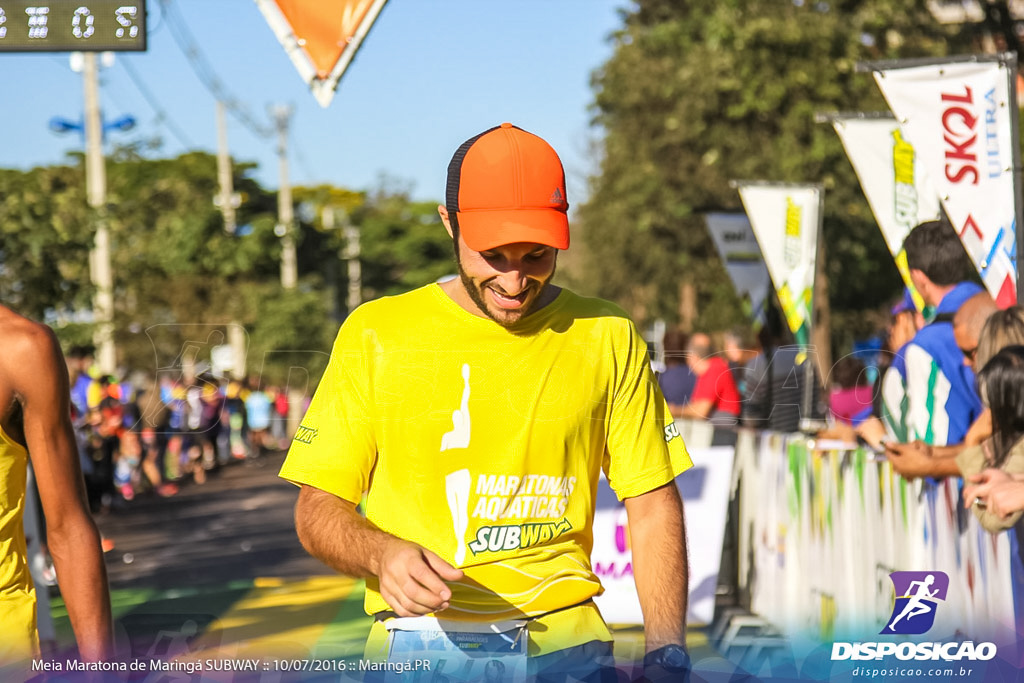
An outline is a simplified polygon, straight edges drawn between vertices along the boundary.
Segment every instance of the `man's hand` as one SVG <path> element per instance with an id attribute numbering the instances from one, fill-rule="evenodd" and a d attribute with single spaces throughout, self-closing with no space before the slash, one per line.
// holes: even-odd
<path id="1" fill-rule="evenodd" d="M 383 548 L 377 573 L 379 578 L 381 595 L 398 617 L 420 616 L 447 609 L 452 593 L 445 582 L 460 580 L 464 572 L 453 567 L 434 553 L 411 542 L 392 537 Z"/>
<path id="2" fill-rule="evenodd" d="M 885 443 L 886 453 L 894 470 L 906 479 L 911 480 L 919 477 L 932 476 L 933 460 L 930 446 L 920 441 L 915 441 L 910 443 Z"/>
<path id="3" fill-rule="evenodd" d="M 463 571 L 454 568 L 434 553 L 414 543 L 396 537 L 381 530 L 359 514 L 355 503 L 308 485 L 302 485 L 296 507 L 296 528 L 300 541 L 310 554 L 347 576 L 367 578 L 375 576 L 379 579 L 381 596 L 399 617 L 418 616 L 449 608 L 451 591 L 444 582 L 462 579 Z"/>
<path id="4" fill-rule="evenodd" d="M 876 417 L 872 416 L 862 422 L 859 426 L 855 428 L 856 434 L 859 436 L 873 448 L 879 449 L 887 435 L 884 424 Z"/>
<path id="5" fill-rule="evenodd" d="M 963 494 L 964 506 L 969 509 L 974 505 L 976 500 L 980 500 L 987 505 L 989 496 L 994 488 L 998 485 L 1012 481 L 1010 475 L 1000 469 L 988 468 L 981 472 L 969 476 L 967 480 L 969 484 L 964 487 Z"/>
<path id="6" fill-rule="evenodd" d="M 1001 470 L 993 468 L 988 468 L 983 471 L 968 478 L 969 483 L 963 490 L 964 506 L 969 508 L 978 502 L 984 505 L 989 513 L 1001 519 L 1005 519 L 1017 512 L 1024 510 L 1024 482 L 1019 481 L 1009 474 Z"/>
<path id="7" fill-rule="evenodd" d="M 990 512 L 1001 519 L 1005 519 L 1018 512 L 1024 510 L 1024 483 L 1009 481 L 994 486 L 988 497 L 987 505 Z"/>

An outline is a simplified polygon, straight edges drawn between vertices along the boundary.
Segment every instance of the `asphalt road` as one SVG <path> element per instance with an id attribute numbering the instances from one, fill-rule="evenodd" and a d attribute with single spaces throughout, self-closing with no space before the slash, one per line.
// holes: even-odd
<path id="1" fill-rule="evenodd" d="M 95 516 L 103 537 L 113 540 L 116 547 L 105 553 L 119 658 L 126 660 L 225 652 L 235 657 L 242 647 L 257 656 L 280 652 L 306 656 L 315 651 L 334 658 L 360 653 L 369 622 L 362 610 L 362 583 L 341 577 L 305 552 L 296 536 L 292 514 L 299 489 L 276 476 L 285 456 L 279 452 L 255 461 L 233 463 L 209 474 L 205 484 L 183 483 L 178 494 L 164 499 L 150 492 L 115 505 L 112 511 Z M 57 647 L 52 654 L 58 660 L 72 653 L 73 638 L 64 604 L 54 591 L 51 611 L 56 629 Z M 131 676 L 131 680 L 156 680 L 149 676 Z"/>
<path id="2" fill-rule="evenodd" d="M 331 570 L 307 554 L 296 537 L 292 513 L 299 489 L 276 476 L 285 455 L 277 452 L 258 460 L 231 464 L 209 474 L 206 484 L 185 483 L 174 497 L 163 498 L 150 494 L 143 494 L 96 518 L 101 533 L 116 544 L 106 555 L 110 588 L 142 587 L 156 589 L 225 585 L 233 582 L 261 577 L 303 577 L 332 574 Z"/>

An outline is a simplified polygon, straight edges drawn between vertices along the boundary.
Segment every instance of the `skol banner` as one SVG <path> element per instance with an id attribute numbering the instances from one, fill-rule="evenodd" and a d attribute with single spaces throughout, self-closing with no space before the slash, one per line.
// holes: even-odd
<path id="1" fill-rule="evenodd" d="M 326 107 L 330 103 L 339 82 L 387 0 L 255 0 L 265 18 L 320 105 Z"/>
<path id="2" fill-rule="evenodd" d="M 944 208 L 989 291 L 1002 308 L 1016 303 L 1016 237 L 1017 195 L 1013 174 L 1018 152 L 1011 118 L 1017 115 L 1017 102 L 1011 97 L 1016 69 L 1001 58 L 978 58 L 971 61 L 907 62 L 873 66 L 875 79 L 939 195 Z"/>
<path id="3" fill-rule="evenodd" d="M 716 248 L 738 295 L 751 318 L 758 327 L 764 322 L 765 308 L 770 286 L 771 280 L 757 241 L 747 216 L 741 213 L 710 213 L 705 215 L 706 224 Z"/>
<path id="4" fill-rule="evenodd" d="M 940 218 L 941 214 L 939 198 L 918 157 L 918 152 L 891 115 L 870 115 L 852 114 L 832 117 L 833 127 L 838 134 L 885 240 L 907 287 L 911 292 L 918 310 L 924 310 L 924 301 L 913 287 L 902 246 L 907 234 L 919 223 Z"/>
<path id="5" fill-rule="evenodd" d="M 788 324 L 800 345 L 809 344 L 818 234 L 821 216 L 821 187 L 812 185 L 794 185 L 736 182 L 744 207 L 758 242 Z"/>

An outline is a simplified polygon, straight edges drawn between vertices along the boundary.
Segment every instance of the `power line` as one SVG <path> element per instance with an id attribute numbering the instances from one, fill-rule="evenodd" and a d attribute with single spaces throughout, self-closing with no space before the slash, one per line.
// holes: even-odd
<path id="1" fill-rule="evenodd" d="M 254 135 L 259 138 L 270 138 L 274 133 L 273 128 L 259 123 L 249 114 L 244 105 L 231 94 L 201 52 L 188 29 L 186 24 L 177 13 L 173 0 L 160 0 L 164 20 L 179 47 L 188 60 L 195 74 L 217 101 L 223 102 L 227 110 Z"/>
<path id="2" fill-rule="evenodd" d="M 194 146 L 187 136 L 173 120 L 155 98 L 128 58 L 119 60 L 127 73 L 130 79 L 157 116 L 156 120 L 158 124 L 163 124 L 186 150 L 192 149 Z"/>

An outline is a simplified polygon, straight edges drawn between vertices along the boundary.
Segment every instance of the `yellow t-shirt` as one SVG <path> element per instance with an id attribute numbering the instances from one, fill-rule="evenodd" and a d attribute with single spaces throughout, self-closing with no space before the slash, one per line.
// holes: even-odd
<path id="1" fill-rule="evenodd" d="M 26 494 L 27 450 L 11 438 L 0 427 L 0 667 L 32 658 L 38 654 L 38 637 L 36 627 L 36 601 L 33 582 L 28 569 L 26 541 L 23 528 L 23 514 Z"/>
<path id="2" fill-rule="evenodd" d="M 589 562 L 598 479 L 602 470 L 619 499 L 642 494 L 669 482 L 692 464 L 649 365 L 647 345 L 625 314 L 613 304 L 562 290 L 554 302 L 509 329 L 465 311 L 434 284 L 403 295 L 376 300 L 355 310 L 340 330 L 328 366 L 282 468 L 281 476 L 357 503 L 366 494 L 366 518 L 386 532 L 422 545 L 464 571 L 466 577 L 455 584 L 446 618 L 488 620 L 533 616 L 575 605 L 600 593 L 601 585 Z M 372 578 L 367 581 L 366 610 L 370 615 L 389 609 Z"/>

